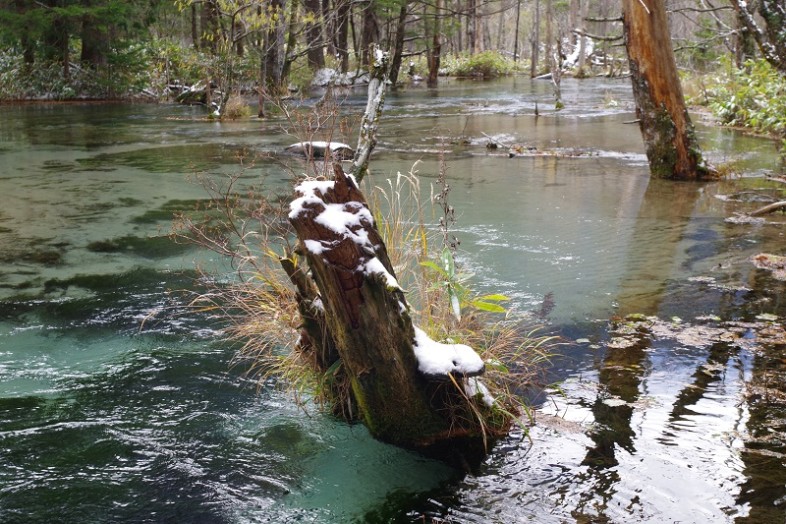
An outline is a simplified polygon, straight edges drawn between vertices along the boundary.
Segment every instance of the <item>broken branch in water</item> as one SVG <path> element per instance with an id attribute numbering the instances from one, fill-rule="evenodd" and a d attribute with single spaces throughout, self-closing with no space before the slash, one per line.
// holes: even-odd
<path id="1" fill-rule="evenodd" d="M 487 138 L 493 143 L 503 147 L 508 148 L 512 147 L 512 145 L 504 142 L 498 139 L 496 139 L 489 135 L 483 132 L 481 132 L 482 135 Z"/>
<path id="2" fill-rule="evenodd" d="M 748 214 L 748 215 L 752 217 L 756 217 L 770 213 L 786 207 L 786 201 L 781 201 L 772 203 L 762 207 Z"/>

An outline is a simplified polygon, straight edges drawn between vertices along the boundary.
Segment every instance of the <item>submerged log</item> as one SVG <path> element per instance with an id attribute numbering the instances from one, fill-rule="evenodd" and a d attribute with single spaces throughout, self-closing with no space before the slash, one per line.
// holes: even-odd
<path id="1" fill-rule="evenodd" d="M 484 363 L 468 345 L 436 343 L 414 325 L 404 293 L 398 284 L 385 247 L 363 196 L 351 175 L 346 175 L 337 161 L 334 165 L 335 181 L 305 181 L 297 187 L 298 198 L 292 202 L 289 218 L 298 236 L 300 253 L 307 260 L 313 284 L 301 281 L 297 289 L 306 302 L 304 309 L 314 318 L 312 306 L 318 298 L 322 316 L 310 326 L 304 323 L 310 340 L 316 340 L 336 353 L 323 364 L 335 370 L 340 366 L 351 392 L 352 412 L 364 422 L 375 438 L 409 448 L 429 448 L 440 443 L 461 441 L 476 450 L 483 448 L 489 429 L 478 415 L 480 409 L 490 410 L 488 395 L 473 377 L 484 373 Z"/>
<path id="2" fill-rule="evenodd" d="M 338 142 L 314 141 L 305 141 L 296 143 L 286 147 L 285 151 L 290 154 L 301 155 L 309 159 L 318 159 L 333 156 L 331 157 L 343 160 L 351 160 L 356 152 L 347 144 Z"/>
<path id="3" fill-rule="evenodd" d="M 779 201 L 764 206 L 760 208 L 749 213 L 749 216 L 756 217 L 774 212 L 782 209 L 786 209 L 786 201 Z"/>

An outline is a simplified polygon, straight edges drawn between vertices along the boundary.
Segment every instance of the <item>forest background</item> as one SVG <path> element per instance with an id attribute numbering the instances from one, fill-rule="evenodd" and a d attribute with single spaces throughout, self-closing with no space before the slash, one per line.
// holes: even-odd
<path id="1" fill-rule="evenodd" d="M 234 118 L 250 114 L 251 95 L 257 98 L 259 115 L 264 117 L 265 101 L 306 94 L 314 84 L 362 84 L 372 43 L 391 53 L 390 83 L 394 86 L 436 86 L 443 75 L 484 79 L 509 74 L 550 77 L 557 85 L 563 74 L 578 77 L 627 74 L 620 0 L 41 0 L 1 0 L 0 5 L 0 101 L 98 99 L 127 99 L 157 101 L 176 99 L 205 103 L 216 116 Z M 786 138 L 786 7 L 776 0 L 666 0 L 674 50 L 689 104 L 709 107 L 722 124 L 747 127 L 756 132 Z"/>

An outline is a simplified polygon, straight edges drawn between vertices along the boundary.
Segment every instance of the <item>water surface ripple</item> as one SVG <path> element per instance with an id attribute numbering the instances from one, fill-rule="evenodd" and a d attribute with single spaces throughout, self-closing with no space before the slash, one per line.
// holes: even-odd
<path id="1" fill-rule="evenodd" d="M 750 256 L 761 251 L 782 252 L 782 232 L 778 226 L 729 223 L 723 219 L 781 194 L 761 176 L 776 163 L 773 142 L 699 126 L 699 135 L 712 160 L 736 159 L 748 178 L 700 185 L 650 181 L 638 131 L 630 125 L 632 104 L 627 80 L 564 80 L 565 111 L 554 113 L 550 83 L 517 78 L 488 83 L 446 80 L 439 91 L 411 88 L 389 96 L 372 173 L 374 183 L 415 168 L 427 193 L 438 175 L 438 150 L 445 149 L 461 259 L 480 291 L 505 292 L 519 311 L 542 311 L 545 296 L 554 302 L 542 322 L 566 341 L 533 396 L 536 423 L 526 435 L 516 432 L 496 446 L 480 470 L 468 475 L 414 454 L 373 441 L 362 426 L 349 426 L 300 406 L 268 384 L 261 385 L 230 364 L 235 348 L 222 339 L 223 320 L 194 313 L 186 304 L 207 283 L 195 264 L 219 274 L 229 269 L 223 260 L 168 239 L 173 213 L 204 208 L 207 196 L 197 178 L 240 173 L 239 189 L 255 185 L 283 195 L 301 165 L 278 154 L 293 139 L 280 132 L 281 121 L 205 122 L 196 109 L 175 106 L 71 105 L 0 107 L 0 463 L 0 521 L 5 523 L 220 522 L 578 522 L 782 523 L 786 506 L 786 382 L 783 346 L 758 340 L 753 328 L 738 339 L 710 340 L 643 330 L 622 334 L 625 314 L 656 315 L 667 325 L 713 330 L 723 321 L 783 323 L 785 285 L 749 264 Z M 505 149 L 486 149 L 489 135 L 524 152 L 510 159 Z M 360 111 L 365 100 L 359 94 L 346 99 L 347 108 Z"/>

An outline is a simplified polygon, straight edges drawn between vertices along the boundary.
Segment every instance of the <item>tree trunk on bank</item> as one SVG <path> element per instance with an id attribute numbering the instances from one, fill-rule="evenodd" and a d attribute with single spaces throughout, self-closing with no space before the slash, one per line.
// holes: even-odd
<path id="1" fill-rule="evenodd" d="M 539 49 L 540 43 L 540 0 L 535 0 L 533 31 L 531 35 L 531 52 L 530 75 L 533 78 L 538 75 Z"/>
<path id="2" fill-rule="evenodd" d="M 109 46 L 109 33 L 106 24 L 93 15 L 87 14 L 82 17 L 81 39 L 82 45 L 80 60 L 84 63 L 88 63 L 95 68 L 107 65 Z M 86 2 L 86 6 L 93 6 L 94 2 Z"/>
<path id="3" fill-rule="evenodd" d="M 199 42 L 197 6 L 195 3 L 192 3 L 190 9 L 190 28 L 191 32 L 192 44 L 195 50 L 199 51 Z"/>
<path id="4" fill-rule="evenodd" d="M 289 77 L 291 66 L 294 60 L 291 50 L 296 49 L 297 39 L 297 33 L 294 29 L 298 22 L 298 9 L 292 8 L 290 11 L 290 15 L 288 27 L 290 28 L 287 38 L 286 47 L 287 51 L 284 59 L 281 76 L 282 78 L 282 82 Z"/>
<path id="5" fill-rule="evenodd" d="M 200 46 L 200 50 L 210 50 L 214 55 L 217 51 L 217 47 L 219 38 L 218 17 L 218 7 L 215 3 L 215 0 L 204 0 L 202 4 L 201 15 L 201 28 L 202 32 Z"/>
<path id="6" fill-rule="evenodd" d="M 405 0 L 400 9 L 396 30 L 396 35 L 394 45 L 394 49 L 391 61 L 391 66 L 389 76 L 390 83 L 394 88 L 397 84 L 401 67 L 404 44 L 404 37 L 408 7 L 408 4 Z"/>
<path id="7" fill-rule="evenodd" d="M 335 41 L 335 45 L 339 59 L 341 72 L 346 73 L 349 67 L 349 59 L 348 36 L 349 30 L 350 4 L 350 0 L 338 0 L 335 5 L 335 11 L 334 15 L 336 19 L 335 25 L 336 31 L 334 37 Z"/>
<path id="8" fill-rule="evenodd" d="M 759 0 L 759 2 L 747 2 L 740 0 L 731 0 L 732 5 L 736 12 L 739 22 L 745 26 L 749 35 L 753 38 L 766 60 L 783 74 L 786 74 L 786 7 L 781 0 Z M 756 18 L 754 9 L 758 9 L 758 13 L 764 23 L 763 29 Z"/>
<path id="9" fill-rule="evenodd" d="M 736 28 L 736 34 L 734 43 L 735 51 L 735 61 L 738 68 L 744 67 L 745 61 L 755 58 L 756 46 L 756 42 L 750 29 L 749 29 L 743 16 L 738 10 L 735 14 Z"/>
<path id="10" fill-rule="evenodd" d="M 322 38 L 321 15 L 320 0 L 305 0 L 304 5 L 307 18 L 305 36 L 306 34 L 307 56 L 308 63 L 312 70 L 317 70 L 325 67 L 324 52 L 324 48 Z"/>
<path id="11" fill-rule="evenodd" d="M 260 64 L 260 74 L 258 90 L 258 117 L 265 118 L 264 104 L 267 97 L 272 96 L 279 96 L 283 81 L 282 77 L 284 65 L 284 39 L 285 33 L 284 0 L 271 0 L 270 13 L 276 15 L 275 21 L 268 26 L 263 41 L 264 52 Z"/>
<path id="12" fill-rule="evenodd" d="M 376 6 L 372 0 L 368 0 L 363 3 L 361 12 L 363 20 L 361 39 L 361 61 L 362 67 L 370 67 L 374 58 L 370 56 L 370 52 L 372 45 L 380 41 L 380 29 L 376 13 L 374 7 Z"/>
<path id="13" fill-rule="evenodd" d="M 436 0 L 435 4 L 434 13 L 432 40 L 432 45 L 427 51 L 428 76 L 427 81 L 427 87 L 434 88 L 438 86 L 438 77 L 441 60 L 441 47 L 442 43 L 441 34 L 441 18 L 442 0 Z"/>
<path id="14" fill-rule="evenodd" d="M 664 3 L 659 0 L 623 0 L 624 35 L 628 56 L 637 116 L 645 146 L 652 176 L 667 179 L 692 180 L 713 178 L 716 173 L 704 164 L 692 123 L 687 111 L 672 49 Z"/>

